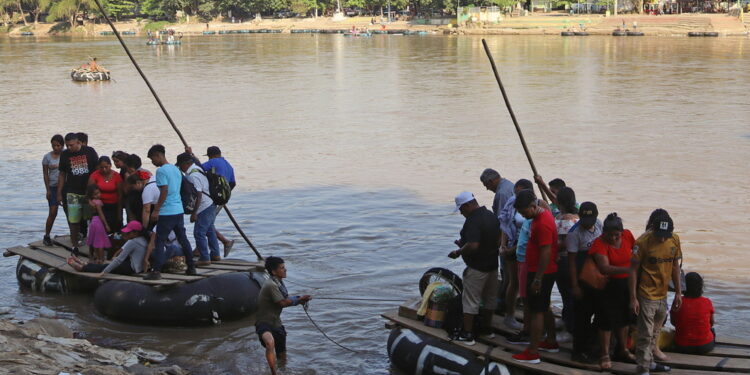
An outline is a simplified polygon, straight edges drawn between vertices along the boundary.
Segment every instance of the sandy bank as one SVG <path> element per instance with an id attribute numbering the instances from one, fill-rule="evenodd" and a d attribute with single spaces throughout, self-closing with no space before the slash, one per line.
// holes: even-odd
<path id="1" fill-rule="evenodd" d="M 106 348 L 95 345 L 84 339 L 74 338 L 74 333 L 59 319 L 37 318 L 27 322 L 5 319 L 0 320 L 0 374 L 46 374 L 55 375 L 63 373 L 94 375 L 98 374 L 107 375 L 135 374 L 144 375 L 181 375 L 189 373 L 177 366 L 162 366 L 150 364 L 166 359 L 161 353 L 135 348 L 123 350 Z"/>

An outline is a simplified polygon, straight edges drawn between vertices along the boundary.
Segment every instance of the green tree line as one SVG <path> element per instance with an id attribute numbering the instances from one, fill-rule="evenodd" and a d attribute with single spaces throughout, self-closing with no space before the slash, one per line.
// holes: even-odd
<path id="1" fill-rule="evenodd" d="M 235 17 L 247 19 L 259 13 L 266 16 L 278 11 L 291 11 L 300 16 L 329 15 L 337 9 L 340 1 L 341 8 L 358 9 L 363 15 L 382 15 L 390 3 L 391 11 L 402 11 L 408 8 L 410 15 L 427 14 L 438 12 L 445 14 L 454 14 L 460 0 L 102 0 L 107 13 L 117 20 L 134 17 L 181 21 L 175 18 L 179 11 L 182 15 L 203 21 L 212 20 L 222 16 L 226 17 L 230 14 Z M 0 19 L 6 25 L 13 23 L 22 23 L 26 26 L 43 20 L 49 22 L 68 22 L 73 25 L 77 15 L 100 17 L 94 0 L 0 0 Z M 477 6 L 496 6 L 505 7 L 514 4 L 516 0 L 482 0 L 471 4 Z"/>

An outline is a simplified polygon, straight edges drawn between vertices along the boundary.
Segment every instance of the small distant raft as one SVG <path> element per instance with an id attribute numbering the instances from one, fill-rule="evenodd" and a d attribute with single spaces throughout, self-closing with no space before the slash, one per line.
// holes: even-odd
<path id="1" fill-rule="evenodd" d="M 84 69 L 73 69 L 71 72 L 71 78 L 75 81 L 83 82 L 100 81 L 106 81 L 110 80 L 110 71 L 92 71 Z"/>

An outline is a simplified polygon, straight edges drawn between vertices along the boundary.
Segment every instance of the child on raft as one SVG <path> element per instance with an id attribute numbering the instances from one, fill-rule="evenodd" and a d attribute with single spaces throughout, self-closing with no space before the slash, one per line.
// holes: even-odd
<path id="1" fill-rule="evenodd" d="M 91 250 L 92 263 L 97 264 L 102 264 L 106 259 L 104 253 L 104 249 L 112 246 L 108 236 L 110 229 L 105 218 L 102 208 L 103 204 L 101 200 L 101 193 L 99 189 L 96 185 L 89 185 L 87 189 L 87 196 L 89 204 L 95 214 L 90 221 L 88 237 L 86 243 Z"/>
<path id="2" fill-rule="evenodd" d="M 697 272 L 690 272 L 685 277 L 685 290 L 682 305 L 679 309 L 671 311 L 670 315 L 672 323 L 675 327 L 675 336 L 674 340 L 676 351 L 687 354 L 704 354 L 712 351 L 715 345 L 714 316 L 714 309 L 711 300 L 702 296 L 704 286 L 702 277 Z"/>

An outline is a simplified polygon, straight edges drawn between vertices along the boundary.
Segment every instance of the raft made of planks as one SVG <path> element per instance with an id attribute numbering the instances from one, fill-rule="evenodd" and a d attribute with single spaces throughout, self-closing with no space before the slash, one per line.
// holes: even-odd
<path id="1" fill-rule="evenodd" d="M 41 240 L 25 246 L 18 246 L 7 249 L 6 256 L 18 255 L 43 265 L 77 276 L 95 279 L 128 281 L 155 286 L 173 286 L 189 282 L 197 281 L 205 278 L 235 272 L 242 272 L 263 271 L 263 263 L 234 259 L 214 261 L 209 265 L 196 267 L 198 275 L 191 275 L 168 273 L 162 273 L 162 280 L 143 280 L 143 274 L 128 276 L 110 273 L 102 274 L 76 271 L 66 262 L 71 253 L 62 246 L 45 246 Z M 90 254 L 88 246 L 79 246 L 79 259 L 87 261 Z M 71 248 L 69 236 L 55 237 L 55 241 Z"/>
<path id="2" fill-rule="evenodd" d="M 412 302 L 400 306 L 398 310 L 385 313 L 382 316 L 397 325 L 442 340 L 469 350 L 480 356 L 485 354 L 489 346 L 493 348 L 489 355 L 491 360 L 534 374 L 582 374 L 605 373 L 628 375 L 635 373 L 635 364 L 612 361 L 613 368 L 603 373 L 599 365 L 582 363 L 571 360 L 572 345 L 568 343 L 560 343 L 561 351 L 557 353 L 540 352 L 542 364 L 528 364 L 515 361 L 511 358 L 512 354 L 522 352 L 526 346 L 507 343 L 505 336 L 515 333 L 507 328 L 502 322 L 502 317 L 495 315 L 492 323 L 493 331 L 500 334 L 493 338 L 479 337 L 475 346 L 469 346 L 450 339 L 445 330 L 426 326 L 416 318 L 416 305 Z M 703 355 L 691 355 L 668 352 L 669 361 L 663 362 L 672 367 L 671 375 L 723 374 L 734 373 L 750 373 L 750 342 L 736 339 L 717 340 L 716 348 L 710 353 Z"/>

